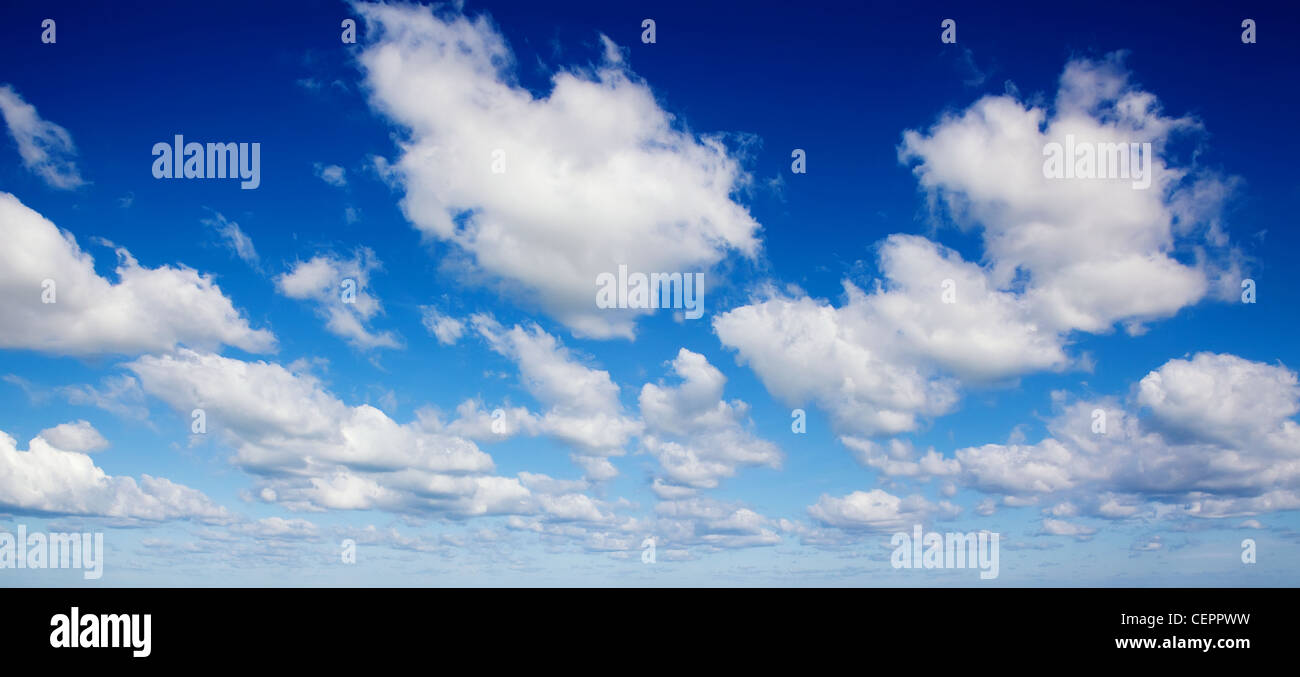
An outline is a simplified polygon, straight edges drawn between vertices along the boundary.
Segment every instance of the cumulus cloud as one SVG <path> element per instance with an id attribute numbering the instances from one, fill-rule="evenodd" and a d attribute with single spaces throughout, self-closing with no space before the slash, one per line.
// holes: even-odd
<path id="1" fill-rule="evenodd" d="M 979 267 L 962 261 L 956 253 L 918 236 L 892 235 L 879 246 L 879 260 L 885 280 L 869 293 L 845 281 L 846 302 L 839 308 L 808 297 L 769 290 L 766 297 L 715 317 L 714 328 L 723 344 L 738 351 L 740 359 L 754 369 L 768 390 L 794 407 L 812 401 L 828 411 L 839 429 L 866 434 L 893 434 L 916 429 L 919 416 L 946 414 L 958 401 L 958 376 L 975 382 L 1015 376 L 1032 370 L 1062 368 L 1067 362 L 1059 335 L 1044 331 L 1025 317 L 1023 302 L 1014 294 L 991 289 Z M 957 302 L 944 302 L 945 281 L 951 281 Z"/>
<path id="2" fill-rule="evenodd" d="M 750 303 L 715 317 L 714 328 L 721 341 L 756 372 L 769 391 L 792 406 L 812 402 L 826 410 L 841 433 L 884 436 L 916 430 L 925 418 L 946 414 L 956 405 L 962 386 L 996 382 L 1035 372 L 1063 370 L 1076 362 L 1065 352 L 1074 332 L 1110 332 L 1117 323 L 1137 334 L 1146 322 L 1171 315 L 1236 280 L 1237 253 L 1229 247 L 1217 216 L 1226 193 L 1223 181 L 1174 164 L 1166 150 L 1174 134 L 1199 132 L 1193 120 L 1163 116 L 1155 97 L 1131 85 L 1116 57 L 1102 62 L 1074 61 L 1066 66 L 1053 110 L 1025 104 L 1010 95 L 985 97 L 958 113 L 943 116 L 928 132 L 906 131 L 898 157 L 910 165 L 932 204 L 943 204 L 961 227 L 979 230 L 985 259 L 977 264 L 924 237 L 892 234 L 878 245 L 879 281 L 868 291 L 846 280 L 844 300 L 838 307 L 794 290 L 763 289 Z M 1135 189 L 1129 181 L 1047 179 L 1043 172 L 1043 147 L 1068 135 L 1094 142 L 1153 143 L 1154 178 L 1150 190 Z"/>
<path id="3" fill-rule="evenodd" d="M 960 465 L 956 460 L 947 458 L 931 447 L 922 456 L 907 440 L 893 439 L 883 444 L 867 439 L 848 436 L 842 436 L 839 441 L 851 450 L 855 458 L 865 466 L 874 468 L 882 474 L 889 477 L 941 477 L 953 475 L 960 471 Z"/>
<path id="4" fill-rule="evenodd" d="M 116 283 L 95 273 L 93 258 L 78 247 L 77 240 L 8 193 L 0 193 L 0 226 L 6 245 L 0 249 L 0 348 L 27 349 L 62 355 L 130 354 L 168 350 L 180 344 L 213 349 L 225 344 L 253 352 L 269 352 L 275 348 L 275 337 L 267 330 L 253 329 L 210 277 L 183 266 L 142 267 L 125 248 L 117 248 Z"/>
<path id="5" fill-rule="evenodd" d="M 645 384 L 640 393 L 639 406 L 646 428 L 641 440 L 645 449 L 658 460 L 666 480 L 655 483 L 657 493 L 672 492 L 665 484 L 691 488 L 715 488 L 721 478 L 730 477 L 742 466 L 780 467 L 782 455 L 775 445 L 754 435 L 749 428 L 747 403 L 739 400 L 728 402 L 722 399 L 725 377 L 700 354 L 682 348 L 671 364 L 673 371 L 682 381 L 680 385 Z"/>
<path id="6" fill-rule="evenodd" d="M 16 439 L 0 430 L 0 509 L 24 513 L 80 516 L 152 521 L 187 519 L 216 523 L 231 522 L 235 517 L 201 492 L 163 478 L 142 475 L 140 479 L 108 475 L 85 453 L 60 448 L 44 435 L 49 432 L 55 440 L 90 449 L 104 442 L 96 430 L 80 422 L 69 427 L 61 426 L 43 432 L 29 442 L 26 450 L 18 449 Z"/>
<path id="7" fill-rule="evenodd" d="M 1020 503 L 1055 503 L 1048 511 L 1055 517 L 1082 515 L 1115 519 L 1175 515 L 1211 518 L 1249 516 L 1272 511 L 1300 509 L 1300 427 L 1292 418 L 1300 408 L 1295 372 L 1281 366 L 1252 362 L 1233 355 L 1200 353 L 1189 359 L 1172 359 L 1142 379 L 1137 387 L 1133 411 L 1114 400 L 1082 400 L 1066 403 L 1048 423 L 1049 437 L 1035 444 L 990 444 L 956 450 L 955 458 L 960 465 L 959 481 L 979 490 L 1015 499 Z"/>
<path id="8" fill-rule="evenodd" d="M 1300 442 L 1300 431 L 1291 419 L 1300 409 L 1300 388 L 1296 373 L 1280 366 L 1250 361 L 1234 355 L 1202 352 L 1188 360 L 1180 359 L 1171 360 L 1142 379 L 1138 386 L 1138 403 L 1150 411 L 1154 423 L 1166 434 L 1184 441 L 1202 441 L 1231 446 L 1250 440 L 1254 444 L 1277 450 L 1296 449 Z"/>
<path id="9" fill-rule="evenodd" d="M 257 497 L 297 510 L 382 510 L 415 515 L 438 514 L 457 518 L 498 514 L 535 515 L 558 520 L 602 519 L 610 516 L 595 500 L 580 496 L 544 476 L 508 477 L 493 475 L 494 461 L 471 441 L 446 432 L 436 420 L 424 416 L 400 424 L 370 405 L 349 406 L 337 398 L 312 374 L 273 363 L 245 361 L 187 350 L 168 355 L 142 357 L 127 365 L 147 392 L 187 415 L 194 407 L 204 409 L 209 432 L 224 436 L 236 450 L 231 462 L 258 477 Z"/>
<path id="10" fill-rule="evenodd" d="M 495 283 L 507 294 L 538 306 L 576 332 L 594 337 L 633 336 L 637 311 L 601 310 L 594 305 L 596 276 L 617 271 L 620 264 L 639 272 L 703 272 L 733 252 L 752 258 L 759 250 L 758 223 L 731 196 L 750 179 L 718 138 L 696 136 L 660 106 L 649 87 L 629 71 L 618 48 L 606 38 L 602 61 L 591 70 L 569 69 L 553 75 L 551 93 L 539 97 L 515 83 L 513 56 L 503 38 L 486 17 L 468 18 L 453 10 L 435 12 L 423 7 L 358 3 L 357 10 L 366 19 L 368 44 L 359 56 L 373 107 L 404 131 L 395 162 L 380 161 L 381 172 L 406 190 L 401 205 L 406 216 L 425 236 L 450 243 L 469 276 Z"/>
<path id="11" fill-rule="evenodd" d="M 999 288 L 1020 286 L 1033 318 L 1051 330 L 1107 331 L 1118 321 L 1134 327 L 1147 320 L 1167 317 L 1204 297 L 1220 273 L 1205 249 L 1224 242 L 1213 217 L 1221 205 L 1221 180 L 1174 164 L 1168 149 L 1179 135 L 1201 131 L 1194 119 L 1165 116 L 1155 96 L 1133 85 L 1117 54 L 1100 61 L 1080 60 L 1066 64 L 1052 109 L 1024 104 L 1011 95 L 984 97 L 962 113 L 945 116 L 927 132 L 906 131 L 899 153 L 902 160 L 910 163 L 923 191 L 945 205 L 960 225 L 980 230 L 992 283 Z M 1152 143 L 1152 181 L 1149 189 L 1136 189 L 1126 180 L 1053 179 L 1043 176 L 1044 148 L 1051 143 L 1066 143 L 1069 136 L 1079 143 Z M 1186 262 L 1174 257 L 1180 244 L 1199 254 Z"/>
<path id="12" fill-rule="evenodd" d="M 607 457 L 623 455 L 630 439 L 641 432 L 643 423 L 626 413 L 619 398 L 620 390 L 606 371 L 586 366 L 554 337 L 537 326 L 504 328 L 491 317 L 476 315 L 471 318 L 472 325 L 494 351 L 514 361 L 519 369 L 521 383 L 546 409 L 539 417 L 519 419 L 521 424 L 532 427 L 532 432 L 551 436 L 573 446 L 575 450 L 574 459 L 595 479 L 607 479 L 617 473 Z"/>
<path id="13" fill-rule="evenodd" d="M 369 248 L 360 248 L 352 258 L 346 259 L 331 255 L 318 255 L 307 261 L 296 262 L 290 270 L 275 279 L 277 290 L 286 297 L 311 302 L 320 316 L 325 319 L 327 330 L 361 349 L 401 347 L 401 342 L 390 331 L 374 332 L 367 325 L 373 318 L 383 313 L 382 304 L 368 290 L 370 273 L 380 268 L 381 264 Z"/>
<path id="14" fill-rule="evenodd" d="M 670 501 L 661 501 L 654 506 L 657 518 L 654 527 L 664 546 L 701 546 L 706 550 L 714 550 L 776 545 L 781 542 L 779 523 L 745 507 L 705 497 L 693 497 Z"/>
<path id="15" fill-rule="evenodd" d="M 76 149 L 70 134 L 61 126 L 41 118 L 35 107 L 25 101 L 9 84 L 0 86 L 0 110 L 11 136 L 17 144 L 19 153 L 25 167 L 42 178 L 49 186 L 59 189 L 72 189 L 85 184 L 75 163 Z"/>
<path id="16" fill-rule="evenodd" d="M 42 430 L 38 436 L 47 441 L 53 448 L 75 453 L 89 453 L 101 450 L 108 446 L 107 440 L 88 421 L 79 420 L 74 422 L 60 424 L 52 428 Z"/>
<path id="17" fill-rule="evenodd" d="M 421 306 L 422 322 L 426 329 L 432 333 L 441 345 L 453 345 L 461 338 L 465 329 L 465 324 L 462 320 L 445 315 L 432 306 Z"/>

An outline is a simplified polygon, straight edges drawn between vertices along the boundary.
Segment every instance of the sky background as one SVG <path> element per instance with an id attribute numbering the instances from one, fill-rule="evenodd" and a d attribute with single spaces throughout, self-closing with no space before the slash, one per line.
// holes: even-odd
<path id="1" fill-rule="evenodd" d="M 309 3 L 121 3 L 10 4 L 0 25 L 0 107 L 9 133 L 0 144 L 0 377 L 0 530 L 105 531 L 105 577 L 89 583 L 76 571 L 0 570 L 0 585 L 1137 585 L 1291 586 L 1300 557 L 1300 451 L 1296 289 L 1290 275 L 1300 144 L 1294 130 L 1297 11 L 1286 3 L 1174 8 L 1103 2 L 1069 8 L 1027 3 L 833 6 L 810 3 L 475 3 L 437 8 Z M 1083 138 L 1153 142 L 1162 174 L 1147 192 L 1116 181 L 1049 181 L 1040 174 L 1042 144 L 1071 131 Z M 596 309 L 593 276 L 623 264 L 647 272 L 706 272 L 704 318 Z M 1000 578 L 982 582 L 974 570 L 894 570 L 888 538 L 919 523 L 933 531 L 1001 533 Z M 151 148 L 178 133 L 189 141 L 261 143 L 261 182 L 153 179 Z M 340 302 L 343 278 L 359 280 L 358 304 Z M 342 19 L 357 19 L 357 45 L 340 42 Z M 507 434 L 492 432 L 488 412 L 509 411 Z M 58 302 L 40 304 L 41 280 L 56 280 Z M 191 435 L 191 409 L 204 408 L 208 432 Z M 41 44 L 43 18 L 57 20 L 57 43 Z M 956 279 L 957 304 L 941 304 L 942 280 Z M 1255 19 L 1259 42 L 1242 44 L 1242 19 Z M 356 564 L 339 561 L 344 538 L 358 542 Z M 941 20 L 957 21 L 957 43 L 941 43 Z M 1241 563 L 1244 538 L 1257 541 L 1257 564 Z M 1239 283 L 1254 280 L 1258 302 L 1241 303 Z M 806 150 L 807 173 L 790 171 L 794 148 Z M 791 431 L 794 408 L 807 410 L 806 434 Z M 656 43 L 642 43 L 642 19 L 656 20 Z M 505 149 L 506 173 L 489 171 L 495 148 Z M 1096 408 L 1107 412 L 1107 433 L 1091 432 Z M 642 562 L 643 539 L 655 538 L 656 562 Z"/>

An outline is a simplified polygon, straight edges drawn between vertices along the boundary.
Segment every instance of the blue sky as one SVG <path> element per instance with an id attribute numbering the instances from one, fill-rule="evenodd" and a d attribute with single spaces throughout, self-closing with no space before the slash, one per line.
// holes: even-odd
<path id="1" fill-rule="evenodd" d="M 1033 5 L 834 8 L 711 4 L 477 3 L 439 8 L 312 3 L 166 7 L 64 3 L 8 8 L 0 48 L 0 108 L 9 132 L 0 148 L 0 225 L 12 247 L 0 259 L 0 432 L 0 527 L 106 531 L 105 585 L 1295 585 L 1300 494 L 1295 288 L 1287 277 L 1295 197 L 1294 10 L 1271 4 L 1223 9 L 1096 4 L 1067 10 Z M 1042 146 L 1065 136 L 1153 144 L 1158 175 L 1147 191 L 1110 179 L 1052 181 L 1041 174 Z M 1001 576 L 987 583 L 970 571 L 892 569 L 889 536 L 917 523 L 933 531 L 1001 533 Z M 593 276 L 618 269 L 706 274 L 704 316 L 597 309 Z M 189 141 L 260 143 L 260 182 L 154 179 L 151 148 L 179 133 Z M 70 571 L 2 570 L 3 585 L 83 585 Z M 358 21 L 357 44 L 340 41 L 342 19 Z M 344 539 L 359 543 L 355 565 L 339 561 Z M 40 42 L 42 19 L 56 19 L 55 44 Z M 1258 563 L 1240 561 L 1245 538 L 1257 541 Z M 342 302 L 342 280 L 358 281 L 357 303 Z M 957 21 L 955 45 L 939 40 L 945 18 Z M 1242 43 L 1242 19 L 1256 21 L 1258 42 Z M 792 172 L 791 150 L 805 150 L 807 173 Z M 206 433 L 190 433 L 194 408 L 205 410 Z M 791 431 L 794 408 L 807 411 L 806 433 Z M 1241 280 L 1254 280 L 1256 303 L 1241 302 Z M 57 284 L 57 302 L 40 303 L 45 279 Z M 644 18 L 655 19 L 656 42 L 642 43 Z M 642 562 L 644 539 L 655 539 L 656 562 Z M 493 410 L 505 412 L 506 433 L 490 428 Z M 943 282 L 955 282 L 956 303 L 943 303 Z"/>

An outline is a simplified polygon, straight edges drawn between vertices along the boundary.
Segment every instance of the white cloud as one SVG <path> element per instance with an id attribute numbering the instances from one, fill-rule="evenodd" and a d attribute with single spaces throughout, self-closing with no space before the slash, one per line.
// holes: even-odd
<path id="1" fill-rule="evenodd" d="M 214 229 L 221 238 L 224 246 L 246 263 L 256 269 L 261 264 L 252 240 L 242 230 L 236 222 L 230 221 L 221 214 L 216 212 L 213 218 L 203 220 L 204 224 Z"/>
<path id="2" fill-rule="evenodd" d="M 1199 353 L 1189 360 L 1173 359 L 1143 378 L 1134 397 L 1148 415 L 1135 415 L 1113 400 L 1076 401 L 1064 406 L 1047 424 L 1050 436 L 1035 444 L 990 444 L 956 450 L 955 457 L 961 466 L 960 481 L 970 487 L 1031 503 L 1054 501 L 1053 516 L 1083 514 L 1114 519 L 1142 516 L 1182 515 L 1212 518 L 1244 516 L 1300 508 L 1300 427 L 1292 418 L 1300 408 L 1300 390 L 1295 373 L 1284 367 L 1249 361 L 1233 355 Z M 1104 431 L 1097 425 L 1103 411 Z"/>
<path id="3" fill-rule="evenodd" d="M 919 416 L 946 414 L 957 401 L 958 382 L 952 375 L 979 382 L 1014 376 L 1037 369 L 1059 369 L 1067 364 L 1060 335 L 1042 331 L 1025 317 L 1024 305 L 1015 294 L 991 290 L 980 267 L 962 261 L 958 255 L 918 236 L 892 235 L 880 245 L 880 265 L 886 281 L 869 294 L 846 280 L 846 302 L 839 308 L 808 298 L 769 290 L 765 297 L 715 317 L 714 328 L 723 344 L 738 351 L 740 360 L 753 368 L 769 391 L 795 407 L 813 401 L 828 411 L 839 429 L 868 434 L 893 434 L 916 429 Z M 944 303 L 944 280 L 953 280 L 957 303 Z"/>
<path id="4" fill-rule="evenodd" d="M 275 348 L 275 337 L 268 330 L 254 330 L 210 277 L 186 267 L 143 268 L 126 250 L 118 247 L 117 283 L 96 275 L 92 257 L 81 251 L 73 237 L 7 193 L 0 193 L 0 226 L 6 245 L 0 249 L 0 348 L 18 348 L 65 355 L 130 354 L 167 350 L 179 344 L 214 349 L 223 344 L 254 352 L 269 352 Z M 53 282 L 54 303 L 42 303 L 47 280 Z"/>
<path id="5" fill-rule="evenodd" d="M 57 390 L 70 404 L 92 406 L 129 419 L 144 420 L 148 418 L 148 409 L 145 405 L 145 395 L 136 379 L 128 375 L 115 375 L 104 378 L 100 387 L 85 384 L 61 387 Z"/>
<path id="6" fill-rule="evenodd" d="M 699 488 L 715 488 L 721 478 L 732 477 L 740 466 L 780 466 L 782 455 L 775 445 L 754 435 L 748 428 L 748 405 L 740 400 L 726 401 L 722 399 L 725 377 L 700 354 L 682 348 L 671 364 L 675 374 L 683 380 L 678 386 L 645 384 L 640 393 L 639 408 L 646 427 L 642 440 L 645 449 L 659 461 L 667 481 L 686 487 Z"/>
<path id="7" fill-rule="evenodd" d="M 315 524 L 307 520 L 297 518 L 289 519 L 273 516 L 254 521 L 240 522 L 230 525 L 230 531 L 236 534 L 253 537 L 263 540 L 283 540 L 312 539 L 318 537 L 319 529 Z"/>
<path id="8" fill-rule="evenodd" d="M 453 345 L 460 339 L 464 332 L 465 326 L 464 321 L 445 315 L 432 306 L 421 306 L 422 323 L 430 332 L 434 334 L 440 344 L 445 345 Z"/>
<path id="9" fill-rule="evenodd" d="M 1028 317 L 1025 303 L 1015 293 L 993 290 L 979 266 L 962 261 L 959 255 L 919 236 L 891 235 L 878 248 L 883 281 L 870 294 L 846 280 L 846 302 L 838 308 L 809 298 L 769 290 L 765 297 L 715 317 L 714 328 L 723 344 L 738 351 L 740 359 L 754 369 L 770 392 L 795 407 L 813 401 L 828 411 L 839 429 L 866 434 L 892 434 L 914 430 L 919 424 L 918 417 L 947 413 L 957 401 L 959 379 L 978 383 L 1013 377 L 1036 370 L 1064 368 L 1068 363 L 1061 334 L 1044 331 Z M 944 302 L 944 293 L 949 290 L 956 295 L 953 303 Z"/>
<path id="10" fill-rule="evenodd" d="M 814 520 L 826 526 L 849 530 L 860 530 L 884 532 L 908 531 L 913 525 L 924 523 L 941 510 L 952 511 L 952 507 L 945 503 L 937 506 L 919 495 L 901 498 L 879 489 L 867 491 L 855 491 L 841 498 L 823 494 L 817 503 L 807 509 Z"/>
<path id="11" fill-rule="evenodd" d="M 892 439 L 883 445 L 870 440 L 843 435 L 839 440 L 851 450 L 857 460 L 864 465 L 875 469 L 885 476 L 894 477 L 939 477 L 953 475 L 960 471 L 960 465 L 956 460 L 945 458 L 933 448 L 929 448 L 924 455 L 918 456 L 912 444 L 906 440 Z"/>
<path id="12" fill-rule="evenodd" d="M 305 262 L 296 262 L 290 270 L 275 279 L 277 290 L 288 298 L 311 301 L 315 306 L 318 314 L 325 319 L 327 330 L 361 349 L 401 347 L 401 342 L 390 331 L 373 332 L 367 325 L 374 317 L 383 313 L 382 304 L 368 291 L 370 272 L 382 267 L 371 249 L 361 247 L 350 260 L 330 255 L 318 255 Z"/>
<path id="13" fill-rule="evenodd" d="M 1026 105 L 1009 95 L 984 97 L 959 114 L 945 116 L 927 132 L 906 131 L 899 158 L 912 163 L 921 187 L 946 206 L 961 226 L 979 228 L 994 285 L 1001 289 L 1020 284 L 1033 316 L 1046 330 L 1104 332 L 1120 321 L 1132 324 L 1169 316 L 1204 297 L 1217 273 L 1202 255 L 1195 263 L 1183 263 L 1173 258 L 1177 242 L 1199 249 L 1223 240 L 1210 216 L 1218 212 L 1223 192 L 1209 189 L 1220 182 L 1174 165 L 1166 150 L 1176 134 L 1200 131 L 1192 119 L 1164 117 L 1155 96 L 1132 85 L 1117 54 L 1102 61 L 1070 61 L 1064 70 L 1053 110 Z M 1064 143 L 1068 134 L 1085 143 L 1152 143 L 1154 174 L 1150 189 L 1140 190 L 1123 180 L 1063 180 L 1044 177 L 1044 146 L 1051 142 Z M 1180 219 L 1192 215 L 1202 217 L 1200 222 Z"/>
<path id="14" fill-rule="evenodd" d="M 155 521 L 178 519 L 192 519 L 207 522 L 230 522 L 235 517 L 200 492 L 163 478 L 142 475 L 140 479 L 108 475 L 84 453 L 60 449 L 42 435 L 31 439 L 26 450 L 18 450 L 16 439 L 0 430 L 0 508 L 12 511 Z M 55 438 L 68 439 L 67 431 L 55 427 Z M 86 439 L 72 439 L 84 444 Z M 87 431 L 81 429 L 74 438 Z"/>
<path id="15" fill-rule="evenodd" d="M 493 468 L 492 459 L 471 442 L 425 430 L 419 421 L 400 425 L 369 404 L 350 407 L 325 390 L 321 383 L 309 373 L 292 371 L 274 363 L 244 361 L 182 349 L 173 355 L 144 356 L 127 365 L 148 392 L 187 416 L 194 407 L 204 409 L 209 430 L 229 433 L 237 441 L 236 463 L 253 472 L 322 475 L 339 465 L 388 472 L 415 470 L 444 473 L 487 472 Z"/>
<path id="16" fill-rule="evenodd" d="M 552 336 L 535 325 L 528 328 L 517 326 L 507 330 L 490 317 L 475 314 L 470 322 L 493 350 L 518 364 L 522 385 L 547 409 L 535 422 L 534 432 L 552 436 L 575 447 L 575 460 L 596 476 L 608 478 L 614 469 L 604 457 L 623 455 L 629 439 L 642 431 L 641 421 L 627 415 L 619 398 L 619 387 L 612 381 L 608 372 L 586 366 Z M 521 423 L 528 424 L 529 419 L 522 419 Z"/>
<path id="17" fill-rule="evenodd" d="M 1042 533 L 1049 535 L 1071 536 L 1078 538 L 1085 539 L 1095 534 L 1097 530 L 1088 526 L 1068 522 L 1063 520 L 1048 518 L 1042 520 Z"/>
<path id="18" fill-rule="evenodd" d="M 343 187 L 347 185 L 346 172 L 343 167 L 336 165 L 323 165 L 317 162 L 314 166 L 315 175 L 330 185 L 337 187 Z"/>
<path id="19" fill-rule="evenodd" d="M 781 542 L 778 523 L 748 508 L 705 497 L 692 497 L 676 500 L 658 502 L 655 507 L 657 519 L 654 528 L 660 537 L 656 547 L 702 546 L 709 550 L 729 549 L 776 545 Z"/>
<path id="20" fill-rule="evenodd" d="M 43 430 L 37 435 L 49 443 L 54 448 L 75 453 L 89 453 L 101 450 L 108 446 L 107 440 L 88 421 L 79 420 L 74 422 L 60 424 L 52 428 Z"/>
<path id="21" fill-rule="evenodd" d="M 521 434 L 536 435 L 540 429 L 540 421 L 538 416 L 522 406 L 510 407 L 500 407 L 502 415 L 495 429 L 493 424 L 499 420 L 494 418 L 495 410 L 488 410 L 481 401 L 469 398 L 456 407 L 456 418 L 444 426 L 448 432 L 479 441 L 499 441 Z"/>
<path id="22" fill-rule="evenodd" d="M 1300 429 L 1292 419 L 1300 408 L 1300 388 L 1296 373 L 1283 367 L 1250 361 L 1234 355 L 1203 352 L 1188 360 L 1171 360 L 1142 379 L 1138 386 L 1138 403 L 1150 410 L 1154 420 L 1166 434 L 1184 440 L 1206 441 L 1231 446 L 1247 442 L 1273 449 L 1300 450 Z"/>
<path id="23" fill-rule="evenodd" d="M 577 333 L 597 337 L 632 336 L 637 311 L 601 310 L 595 306 L 595 278 L 601 273 L 616 272 L 620 263 L 640 272 L 704 272 L 733 251 L 751 257 L 758 252 L 757 222 L 730 196 L 750 180 L 718 139 L 695 136 L 659 106 L 650 88 L 629 72 L 617 48 L 606 39 L 604 60 L 590 72 L 569 69 L 555 74 L 551 93 L 540 99 L 515 83 L 513 54 L 485 16 L 471 20 L 450 10 L 438 15 L 423 7 L 357 4 L 368 24 L 367 37 L 375 39 L 359 55 L 373 106 L 406 132 L 395 163 L 380 162 L 381 172 L 405 188 L 402 210 L 425 236 L 452 243 L 468 273 L 499 283 L 502 291 L 541 308 Z M 504 162 L 504 173 L 493 173 L 493 161 Z"/>
<path id="24" fill-rule="evenodd" d="M 0 87 L 0 114 L 4 119 L 10 134 L 17 144 L 20 155 L 26 168 L 39 176 L 51 187 L 61 189 L 72 189 L 85 184 L 75 163 L 76 150 L 70 134 L 61 126 L 41 118 L 35 107 L 25 101 L 11 86 L 6 84 Z"/>
<path id="25" fill-rule="evenodd" d="M 612 520 L 612 515 L 601 502 L 579 493 L 585 484 L 554 480 L 544 475 L 522 473 L 517 477 L 495 476 L 493 459 L 471 441 L 447 432 L 435 419 L 425 416 L 400 424 L 370 405 L 349 406 L 327 391 L 315 376 L 271 363 L 242 361 L 183 349 L 172 355 L 141 357 L 126 366 L 137 375 L 144 389 L 186 415 L 194 408 L 204 409 L 209 433 L 223 436 L 236 450 L 231 462 L 260 478 L 254 495 L 298 511 L 381 509 L 411 515 L 438 514 L 455 517 L 504 514 L 537 515 L 549 521 L 579 522 Z"/>
<path id="26" fill-rule="evenodd" d="M 1239 255 L 1228 248 L 1218 220 L 1225 184 L 1174 166 L 1164 150 L 1172 134 L 1200 129 L 1188 120 L 1163 117 L 1153 96 L 1130 86 L 1115 58 L 1102 63 L 1079 61 L 1066 65 L 1054 112 L 1026 105 L 1009 95 L 984 97 L 962 112 L 945 116 L 927 132 L 905 132 L 899 159 L 915 163 L 914 172 L 933 204 L 943 204 L 962 227 L 978 228 L 983 238 L 983 264 L 968 263 L 959 254 L 920 236 L 891 235 L 878 246 L 880 279 L 869 292 L 845 280 L 845 300 L 838 308 L 795 291 L 764 290 L 751 302 L 714 318 L 718 338 L 756 372 L 769 391 L 793 407 L 812 402 L 826 410 L 839 431 L 867 435 L 894 434 L 916 430 L 924 418 L 946 414 L 955 406 L 961 386 L 1005 380 L 1040 371 L 1065 369 L 1075 362 L 1064 351 L 1073 331 L 1108 332 L 1118 323 L 1137 334 L 1145 321 L 1169 316 L 1204 297 L 1216 284 L 1222 290 Z M 1068 134 L 1096 141 L 1152 142 L 1157 172 L 1150 190 L 1135 190 L 1128 181 L 1048 180 L 1042 172 L 1044 144 Z M 1188 264 L 1173 257 L 1179 248 L 1192 252 Z"/>

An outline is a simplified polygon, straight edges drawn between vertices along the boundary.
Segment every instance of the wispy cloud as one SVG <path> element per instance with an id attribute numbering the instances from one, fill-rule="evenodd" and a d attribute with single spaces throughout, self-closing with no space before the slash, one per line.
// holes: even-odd
<path id="1" fill-rule="evenodd" d="M 26 102 L 9 84 L 0 86 L 0 110 L 11 136 L 16 142 L 25 167 L 42 178 L 51 187 L 59 189 L 73 189 L 85 184 L 75 163 L 76 151 L 71 135 L 63 127 L 41 118 L 34 106 Z"/>

